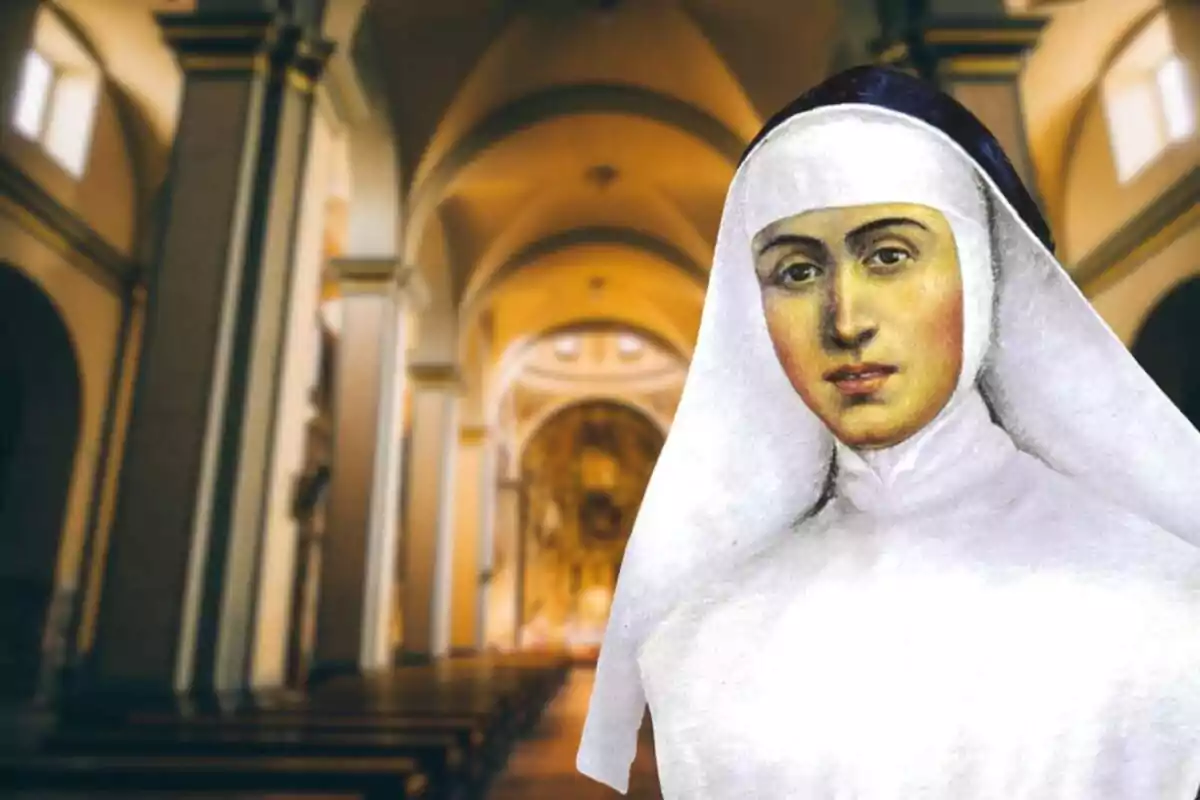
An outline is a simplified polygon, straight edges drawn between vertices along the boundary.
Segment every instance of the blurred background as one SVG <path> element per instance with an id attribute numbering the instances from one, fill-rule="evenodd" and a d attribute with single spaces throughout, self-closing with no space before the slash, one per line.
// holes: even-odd
<path id="1" fill-rule="evenodd" d="M 309 704 L 320 685 L 348 686 L 456 663 L 514 664 L 540 653 L 556 665 L 532 716 L 567 682 L 542 729 L 490 770 L 504 777 L 532 762 L 555 789 L 527 776 L 511 796 L 585 797 L 570 776 L 574 744 L 624 545 L 685 379 L 725 193 L 742 150 L 770 115 L 829 74 L 854 64 L 887 63 L 927 76 L 968 106 L 996 133 L 1051 221 L 1061 261 L 1118 337 L 1194 424 L 1200 425 L 1200 143 L 1200 3 L 1188 0 L 5 0 L 0 7 L 0 691 L 0 719 L 15 741 L 58 724 L 80 698 L 106 697 L 115 708 L 188 696 L 236 704 L 278 695 Z M 356 694 L 367 717 L 387 703 Z M 507 683 L 473 678 L 503 700 Z"/>

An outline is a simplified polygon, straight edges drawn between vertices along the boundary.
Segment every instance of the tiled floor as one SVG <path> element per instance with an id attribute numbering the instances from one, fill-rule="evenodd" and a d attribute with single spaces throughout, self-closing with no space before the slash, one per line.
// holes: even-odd
<path id="1" fill-rule="evenodd" d="M 577 773 L 574 764 L 595 672 L 587 669 L 579 669 L 573 672 L 566 685 L 547 711 L 541 723 L 532 735 L 517 746 L 504 773 L 495 782 L 488 800 L 611 800 L 621 795 Z M 643 728 L 642 739 L 631 777 L 628 800 L 661 800 L 649 726 Z"/>

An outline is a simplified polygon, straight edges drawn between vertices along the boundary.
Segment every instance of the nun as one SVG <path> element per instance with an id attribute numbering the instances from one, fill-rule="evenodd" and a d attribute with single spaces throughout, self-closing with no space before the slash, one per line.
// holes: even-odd
<path id="1" fill-rule="evenodd" d="M 993 136 L 958 102 L 905 73 L 870 67 L 836 75 L 773 118 L 744 155 L 727 196 L 694 357 L 673 426 L 647 490 L 621 569 L 578 757 L 578 770 L 624 794 L 647 705 L 663 795 L 668 800 L 1193 800 L 1200 785 L 1200 435 L 1152 382 L 1091 308 L 1055 258 L 1047 225 Z"/>

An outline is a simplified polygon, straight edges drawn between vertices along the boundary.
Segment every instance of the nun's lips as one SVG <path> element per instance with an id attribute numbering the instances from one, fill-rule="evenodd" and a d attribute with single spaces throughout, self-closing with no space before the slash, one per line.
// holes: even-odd
<path id="1" fill-rule="evenodd" d="M 898 372 L 898 368 L 892 365 L 868 363 L 843 366 L 829 372 L 824 375 L 825 380 L 833 384 L 844 395 L 864 395 L 873 393 L 879 390 L 890 376 Z"/>

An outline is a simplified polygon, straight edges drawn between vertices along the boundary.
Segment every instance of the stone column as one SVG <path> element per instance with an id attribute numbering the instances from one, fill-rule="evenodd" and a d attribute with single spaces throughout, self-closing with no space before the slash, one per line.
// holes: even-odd
<path id="1" fill-rule="evenodd" d="M 1194 0 L 1167 0 L 1163 3 L 1175 49 L 1185 66 L 1191 92 L 1193 109 L 1200 109 L 1200 5 Z"/>
<path id="2" fill-rule="evenodd" d="M 402 431 L 400 426 L 405 383 L 407 316 L 422 295 L 415 271 L 398 269 L 394 259 L 343 259 L 333 262 L 339 276 L 342 323 L 338 341 L 334 401 L 334 449 L 317 625 L 316 670 L 323 673 L 379 670 L 391 665 L 392 592 L 397 556 Z"/>
<path id="3" fill-rule="evenodd" d="M 451 649 L 456 654 L 474 654 L 481 648 L 482 617 L 481 612 L 483 557 L 482 539 L 483 503 L 483 469 L 486 444 L 486 428 L 476 425 L 462 427 L 459 433 L 454 494 L 455 529 L 453 548 L 453 566 L 451 614 Z"/>
<path id="4" fill-rule="evenodd" d="M 496 444 L 485 428 L 482 446 L 479 485 L 479 522 L 480 526 L 479 541 L 479 583 L 476 599 L 478 617 L 476 635 L 477 647 L 482 650 L 488 645 L 491 588 L 495 573 L 497 490 L 497 457 Z"/>
<path id="5" fill-rule="evenodd" d="M 455 458 L 458 450 L 458 406 L 462 382 L 456 366 L 448 364 L 417 364 L 409 367 L 413 413 L 411 454 L 408 466 L 408 515 L 405 522 L 403 610 L 404 614 L 403 658 L 410 662 L 420 662 L 445 656 L 449 653 L 450 621 L 449 617 L 455 516 L 454 495 Z"/>
<path id="6" fill-rule="evenodd" d="M 883 63 L 911 70 L 935 82 L 975 114 L 995 135 L 1031 193 L 1037 198 L 1037 184 L 1031 163 L 1020 94 L 1019 79 L 1026 55 L 1036 44 L 1046 20 L 1038 17 L 1007 17 L 999 0 L 980 0 L 967 4 L 928 0 L 923 13 L 884 15 L 884 35 L 879 48 L 879 60 Z"/>
<path id="7" fill-rule="evenodd" d="M 495 485 L 494 575 L 489 585 L 490 612 L 488 617 L 489 643 L 502 649 L 515 649 L 519 644 L 520 605 L 522 597 L 521 581 L 523 580 L 520 535 L 523 484 L 517 479 L 507 479 L 499 475 Z"/>
<path id="8" fill-rule="evenodd" d="M 313 110 L 312 90 L 330 50 L 276 14 L 161 15 L 165 36 L 177 53 L 186 76 L 158 260 L 151 271 L 146 324 L 100 608 L 91 677 L 99 687 L 151 692 L 238 691 L 247 686 L 268 481 L 289 300 L 298 201 Z"/>
<path id="9" fill-rule="evenodd" d="M 272 454 L 256 605 L 255 638 L 250 672 L 251 686 L 275 687 L 287 682 L 287 655 L 298 547 L 306 536 L 300 529 L 295 502 L 306 475 L 305 460 L 310 431 L 320 413 L 316 394 L 322 347 L 322 331 L 318 311 L 333 150 L 336 146 L 336 121 L 320 91 L 310 136 L 308 162 L 302 190 L 285 351 L 280 366 L 281 373 L 278 405 L 273 422 L 275 443 Z"/>

